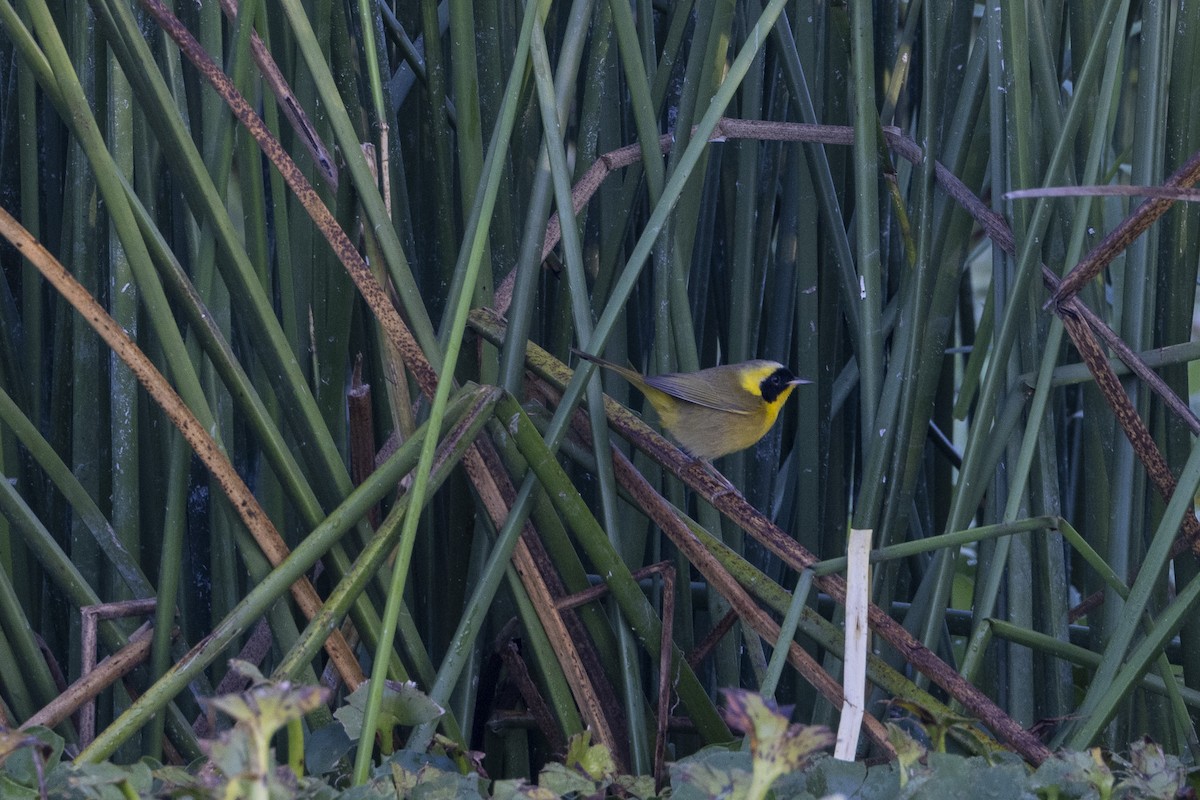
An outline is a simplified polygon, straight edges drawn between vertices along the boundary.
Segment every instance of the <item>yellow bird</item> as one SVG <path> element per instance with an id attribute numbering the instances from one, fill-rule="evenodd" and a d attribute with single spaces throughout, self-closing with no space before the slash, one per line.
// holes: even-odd
<path id="1" fill-rule="evenodd" d="M 782 407 L 795 387 L 812 382 L 798 378 L 782 364 L 767 360 L 753 360 L 738 364 L 714 367 L 693 372 L 645 376 L 635 370 L 574 349 L 577 355 L 615 372 L 641 391 L 657 412 L 663 428 L 692 456 L 708 461 L 749 447 L 762 438 L 775 422 Z"/>

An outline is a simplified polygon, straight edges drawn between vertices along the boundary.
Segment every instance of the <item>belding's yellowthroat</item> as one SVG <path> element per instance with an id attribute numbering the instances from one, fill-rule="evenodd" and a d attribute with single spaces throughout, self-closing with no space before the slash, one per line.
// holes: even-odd
<path id="1" fill-rule="evenodd" d="M 645 376 L 633 369 L 575 350 L 577 355 L 619 374 L 642 392 L 656 410 L 665 431 L 693 456 L 708 461 L 751 446 L 764 436 L 774 423 L 782 407 L 795 387 L 810 382 L 798 378 L 782 364 L 767 360 L 757 360 L 705 369 L 694 372 Z"/>

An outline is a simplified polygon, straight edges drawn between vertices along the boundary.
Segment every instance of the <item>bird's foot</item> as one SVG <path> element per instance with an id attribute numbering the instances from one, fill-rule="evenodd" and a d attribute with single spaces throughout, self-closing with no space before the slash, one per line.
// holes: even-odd
<path id="1" fill-rule="evenodd" d="M 710 503 L 714 503 L 723 496 L 731 494 L 740 497 L 742 496 L 740 491 L 719 471 L 715 467 L 712 463 L 706 460 L 698 458 L 693 458 L 694 464 L 699 468 L 705 471 L 718 482 L 721 484 L 722 488 L 717 491 L 709 500 Z"/>

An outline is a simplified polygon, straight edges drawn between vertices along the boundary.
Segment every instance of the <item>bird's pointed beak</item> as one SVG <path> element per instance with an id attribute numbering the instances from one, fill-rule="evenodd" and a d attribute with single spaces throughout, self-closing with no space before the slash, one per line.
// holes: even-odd
<path id="1" fill-rule="evenodd" d="M 793 380 L 789 381 L 788 386 L 795 386 L 811 384 L 814 382 L 812 381 L 799 378 L 794 378 Z"/>

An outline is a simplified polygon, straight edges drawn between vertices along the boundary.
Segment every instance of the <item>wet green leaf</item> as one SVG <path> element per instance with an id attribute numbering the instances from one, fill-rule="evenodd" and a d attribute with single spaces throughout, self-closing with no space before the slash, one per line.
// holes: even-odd
<path id="1" fill-rule="evenodd" d="M 586 731 L 581 734 L 571 738 L 564 761 L 567 766 L 580 772 L 598 782 L 610 780 L 616 773 L 616 766 L 609 749 L 602 744 L 590 744 L 590 731 Z"/>
<path id="2" fill-rule="evenodd" d="M 389 732 L 398 725 L 412 726 L 435 720 L 446 712 L 411 682 L 403 683 L 388 681 L 385 685 L 380 709 L 378 726 L 381 732 Z M 345 705 L 335 711 L 334 716 L 342 723 L 348 736 L 355 741 L 361 736 L 365 705 L 367 701 L 370 680 L 363 682 L 356 691 L 347 697 Z"/>
<path id="3" fill-rule="evenodd" d="M 347 734 L 343 725 L 336 721 L 308 733 L 305 740 L 305 765 L 310 773 L 320 775 L 332 771 L 353 746 L 353 742 Z"/>
<path id="4" fill-rule="evenodd" d="M 925 748 L 898 726 L 892 723 L 887 723 L 888 740 L 895 750 L 899 767 L 901 789 L 906 785 L 910 771 L 915 768 L 926 753 Z"/>
<path id="5" fill-rule="evenodd" d="M 1178 757 L 1166 753 L 1160 745 L 1146 738 L 1132 743 L 1128 759 L 1113 754 L 1113 760 L 1122 766 L 1120 779 L 1115 788 L 1118 797 L 1143 798 L 1150 800 L 1174 800 L 1187 787 L 1189 774 L 1197 770 L 1183 765 Z"/>
<path id="6" fill-rule="evenodd" d="M 37 788 L 39 772 L 44 775 L 57 765 L 64 746 L 62 738 L 48 728 L 36 726 L 22 730 L 7 730 L 0 733 L 0 763 L 6 777 L 19 787 Z"/>
<path id="7" fill-rule="evenodd" d="M 539 785 L 560 796 L 578 793 L 585 795 L 595 794 L 600 789 L 600 782 L 562 764 L 552 762 L 546 765 L 539 774 L 538 779 Z"/>
<path id="8" fill-rule="evenodd" d="M 752 782 L 752 773 L 746 770 L 722 768 L 704 761 L 695 761 L 672 770 L 673 782 L 677 787 L 672 797 L 679 798 L 732 797 L 744 797 Z"/>
<path id="9" fill-rule="evenodd" d="M 493 800 L 513 800 L 517 798 L 524 800 L 559 800 L 560 796 L 547 788 L 530 784 L 522 779 L 500 780 L 493 785 L 492 796 Z"/>

